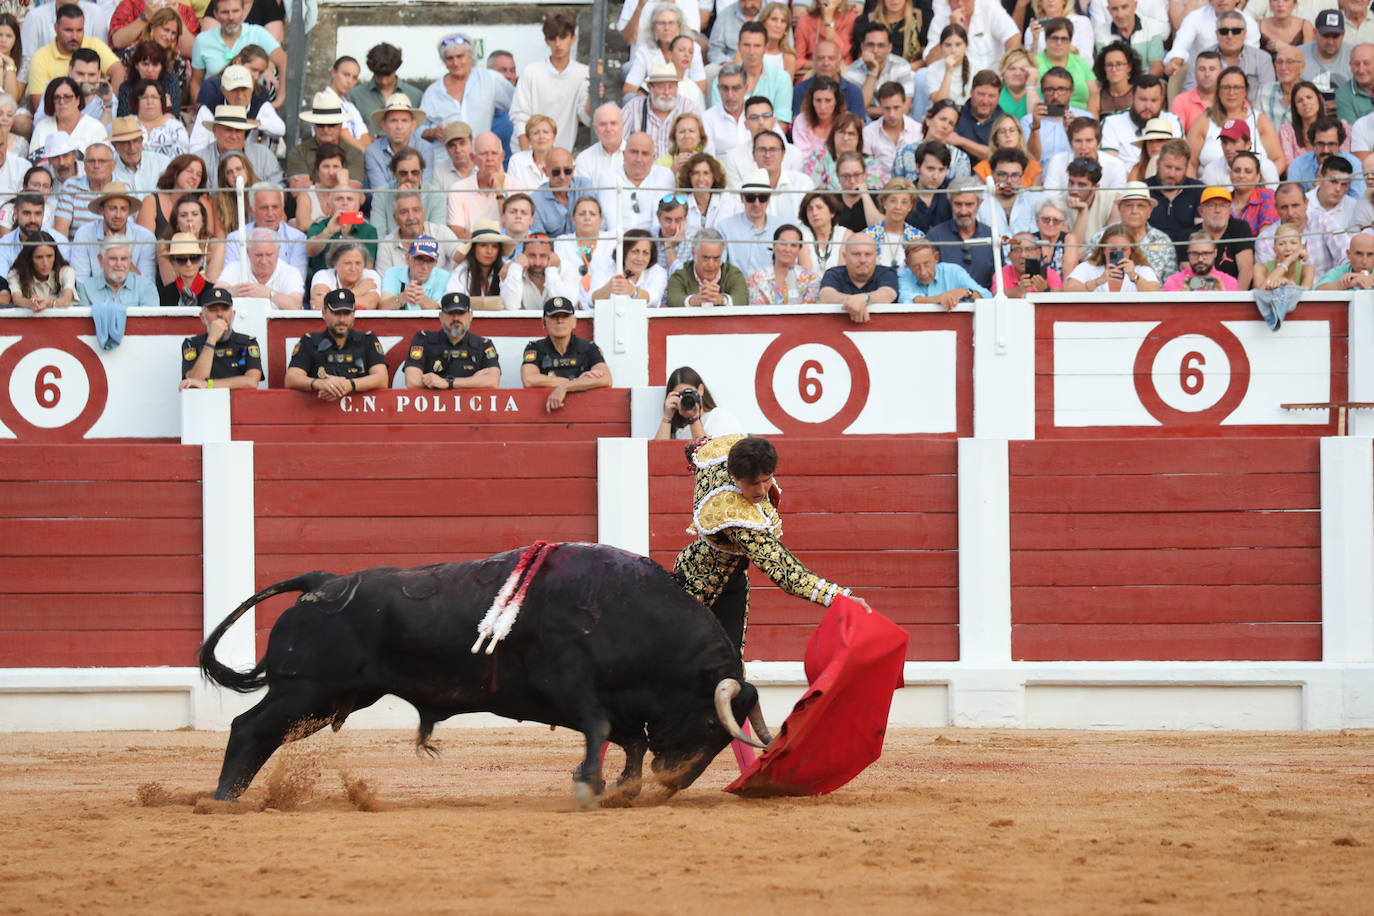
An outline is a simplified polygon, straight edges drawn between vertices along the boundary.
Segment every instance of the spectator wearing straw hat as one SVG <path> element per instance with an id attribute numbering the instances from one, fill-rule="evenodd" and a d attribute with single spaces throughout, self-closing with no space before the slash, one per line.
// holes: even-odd
<path id="1" fill-rule="evenodd" d="M 1143 181 L 1129 181 L 1117 201 L 1117 209 L 1120 216 L 1120 226 L 1125 228 L 1132 242 L 1145 257 L 1157 278 L 1168 278 L 1178 271 L 1178 258 L 1173 239 L 1166 233 L 1150 224 L 1149 219 L 1157 204 L 1149 187 Z M 1089 247 L 1095 250 L 1109 225 L 1088 239 Z"/>
<path id="2" fill-rule="evenodd" d="M 673 142 L 672 125 L 678 115 L 685 113 L 701 114 L 699 106 L 678 92 L 679 77 L 676 68 L 670 63 L 654 64 L 645 83 L 649 95 L 637 95 L 622 107 L 622 119 L 630 131 L 647 133 L 653 141 L 655 159 L 668 153 Z"/>
<path id="3" fill-rule="evenodd" d="M 310 177 L 320 145 L 326 143 L 339 145 L 344 151 L 344 163 L 351 180 L 361 183 L 367 179 L 362 151 L 343 143 L 343 125 L 348 119 L 337 96 L 329 89 L 313 95 L 311 107 L 300 114 L 300 121 L 313 125 L 311 136 L 303 138 L 289 150 L 286 159 L 286 173 L 289 185 L 294 188 L 310 187 Z"/>
<path id="4" fill-rule="evenodd" d="M 172 236 L 166 254 L 173 266 L 173 281 L 160 289 L 160 304 L 165 307 L 180 306 L 205 306 L 213 297 L 215 289 L 204 273 L 205 253 L 201 240 L 192 233 L 177 233 Z M 221 290 L 227 296 L 229 292 Z"/>
<path id="5" fill-rule="evenodd" d="M 385 107 L 373 113 L 372 120 L 380 129 L 380 135 L 364 150 L 365 188 L 380 188 L 386 186 L 389 179 L 389 165 L 394 155 L 407 146 L 419 152 L 424 163 L 423 178 L 428 179 L 432 173 L 435 147 L 421 136 L 420 128 L 425 122 L 423 110 L 413 107 L 406 96 L 398 93 L 389 98 Z"/>
<path id="6" fill-rule="evenodd" d="M 214 117 L 205 123 L 212 129 L 214 142 L 191 151 L 206 164 L 207 176 L 212 184 L 217 174 L 221 157 L 229 152 L 241 152 L 248 160 L 260 180 L 279 184 L 282 179 L 282 170 L 276 158 L 263 144 L 248 139 L 248 132 L 259 126 L 259 122 L 248 117 L 246 108 L 227 104 L 216 107 Z"/>
<path id="7" fill-rule="evenodd" d="M 168 157 L 162 153 L 144 149 L 144 139 L 142 130 L 136 117 L 126 116 L 114 120 L 109 139 L 116 153 L 113 175 L 114 180 L 123 182 L 133 195 L 141 199 L 156 189 L 157 182 L 170 163 Z"/>
<path id="8" fill-rule="evenodd" d="M 408 389 L 494 388 L 499 385 L 501 372 L 497 351 L 492 340 L 471 332 L 473 316 L 470 296 L 461 292 L 450 292 L 442 295 L 438 304 L 440 330 L 418 330 L 412 338 L 403 371 Z"/>
<path id="9" fill-rule="evenodd" d="M 100 268 L 95 255 L 99 243 L 109 236 L 121 235 L 130 243 L 131 269 L 153 282 L 156 277 L 156 238 L 150 231 L 129 219 L 130 213 L 140 206 L 140 200 L 130 193 L 122 182 L 110 182 L 99 196 L 89 204 L 88 210 L 98 217 L 81 226 L 73 236 L 72 264 L 79 282 L 98 273 Z"/>

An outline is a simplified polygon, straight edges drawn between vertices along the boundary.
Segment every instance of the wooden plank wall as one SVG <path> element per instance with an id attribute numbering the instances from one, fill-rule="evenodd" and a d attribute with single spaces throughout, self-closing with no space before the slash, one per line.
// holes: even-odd
<path id="1" fill-rule="evenodd" d="M 1022 660 L 1319 660 L 1321 656 L 1319 440 L 1265 439 L 1146 441 L 1029 441 L 1010 444 L 1013 659 Z"/>
<path id="2" fill-rule="evenodd" d="M 812 571 L 854 589 L 911 634 L 908 659 L 950 661 L 958 658 L 957 443 L 951 440 L 886 437 L 827 439 L 775 438 L 779 454 L 785 543 Z M 751 609 L 745 655 L 747 659 L 800 660 L 823 608 L 780 591 L 765 576 L 751 571 Z M 684 531 L 690 519 L 694 481 L 684 458 L 682 441 L 650 444 L 650 556 L 670 570 L 676 554 L 692 540 Z"/>
<path id="3" fill-rule="evenodd" d="M 0 444 L 0 613 L 0 667 L 193 666 L 202 631 L 202 555 L 201 449 L 169 444 Z"/>
<path id="4" fill-rule="evenodd" d="M 552 541 L 595 541 L 597 537 L 597 470 L 595 441 L 572 442 L 398 443 L 260 443 L 255 446 L 256 530 L 256 575 L 258 588 L 316 569 L 342 573 L 379 565 L 409 566 L 476 559 L 541 540 Z M 296 596 L 279 596 L 257 609 L 258 652 L 264 651 L 269 627 Z"/>

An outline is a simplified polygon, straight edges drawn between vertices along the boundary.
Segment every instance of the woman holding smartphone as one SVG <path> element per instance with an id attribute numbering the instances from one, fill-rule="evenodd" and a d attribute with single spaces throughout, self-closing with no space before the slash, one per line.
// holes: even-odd
<path id="1" fill-rule="evenodd" d="M 1078 292 L 1151 292 L 1160 290 L 1160 281 L 1146 259 L 1125 228 L 1118 224 L 1109 227 L 1103 232 L 1097 248 L 1090 257 L 1079 264 L 1070 275 L 1065 284 L 1065 291 Z"/>

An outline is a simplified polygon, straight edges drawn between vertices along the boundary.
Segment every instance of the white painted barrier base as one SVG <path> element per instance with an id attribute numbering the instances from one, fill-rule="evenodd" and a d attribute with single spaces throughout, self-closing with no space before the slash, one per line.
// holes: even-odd
<path id="1" fill-rule="evenodd" d="M 1300 730 L 1374 727 L 1374 664 L 1262 663 L 1016 663 L 982 666 L 924 662 L 905 665 L 906 687 L 894 694 L 890 727 L 984 727 L 1129 730 Z M 241 696 L 204 683 L 194 668 L 155 669 L 16 669 L 7 671 L 0 692 L 0 732 L 43 731 L 226 729 L 234 716 L 257 701 L 257 695 Z M 747 677 L 760 689 L 767 721 L 781 723 L 805 689 L 801 663 L 757 662 L 747 665 Z M 348 727 L 358 729 L 411 729 L 418 723 L 414 709 L 400 699 L 390 697 L 350 717 Z M 455 716 L 440 727 L 508 727 L 514 723 L 490 714 Z"/>

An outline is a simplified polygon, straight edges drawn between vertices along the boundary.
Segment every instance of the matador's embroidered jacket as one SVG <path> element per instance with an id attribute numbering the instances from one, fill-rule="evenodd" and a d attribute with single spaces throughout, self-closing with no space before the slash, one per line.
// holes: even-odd
<path id="1" fill-rule="evenodd" d="M 781 543 L 782 520 L 771 499 L 755 504 L 749 501 L 731 479 L 726 464 L 730 447 L 744 436 L 732 435 L 707 440 L 691 456 L 696 469 L 692 524 L 686 530 L 699 538 L 680 553 L 675 562 L 674 573 L 692 595 L 711 607 L 733 575 L 751 562 L 781 588 L 793 595 L 828 607 L 836 594 L 846 594 L 850 591 L 811 572 Z"/>

